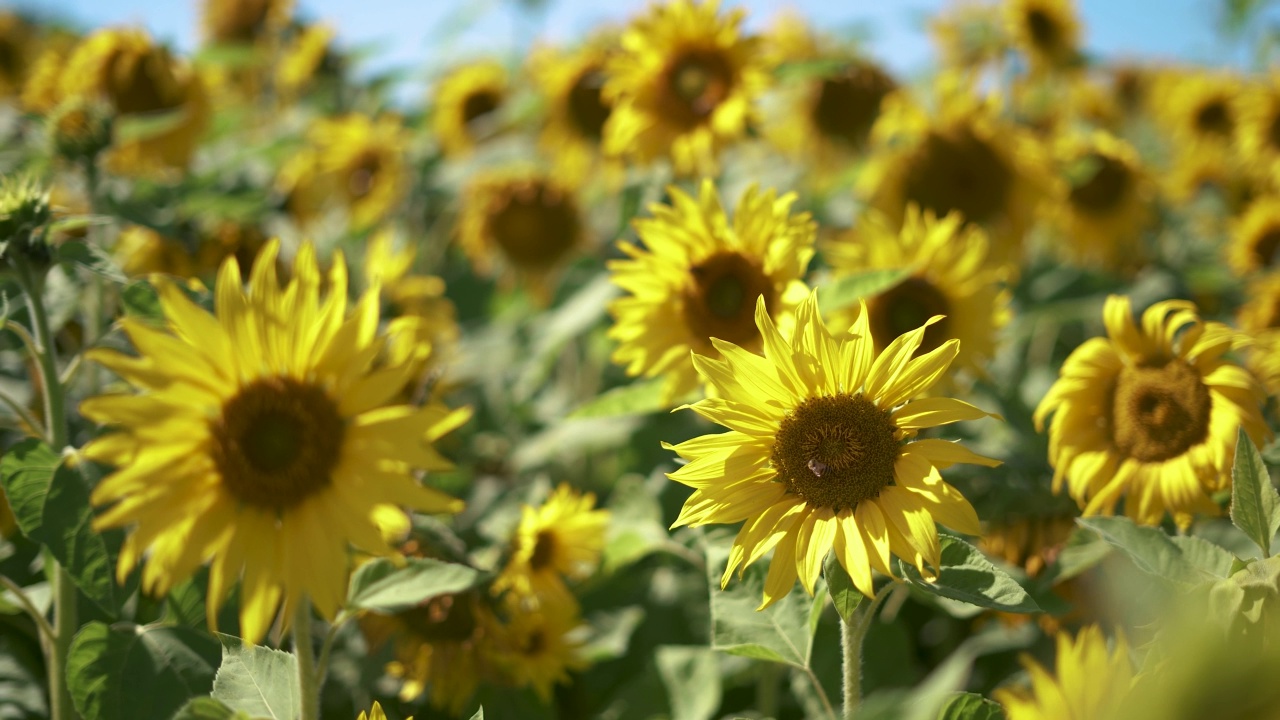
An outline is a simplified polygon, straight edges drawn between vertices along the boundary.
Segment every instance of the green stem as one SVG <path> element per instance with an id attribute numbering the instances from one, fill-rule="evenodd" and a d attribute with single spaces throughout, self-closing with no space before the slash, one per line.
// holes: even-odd
<path id="1" fill-rule="evenodd" d="M 294 651 L 297 661 L 301 713 L 300 720 L 319 720 L 319 686 L 311 634 L 311 605 L 309 599 L 304 596 L 296 605 L 293 620 Z"/>
<path id="2" fill-rule="evenodd" d="M 769 662 L 761 664 L 761 676 L 757 679 L 756 696 L 756 708 L 762 717 L 776 717 L 779 705 L 780 693 L 779 693 L 783 667 L 776 663 Z"/>
<path id="3" fill-rule="evenodd" d="M 54 632 L 47 620 L 26 594 L 23 589 L 7 576 L 0 574 L 0 585 L 14 594 L 18 602 L 30 616 L 36 624 L 40 632 L 42 646 L 47 654 L 54 639 Z"/>
<path id="4" fill-rule="evenodd" d="M 862 661 L 862 646 L 875 614 L 881 604 L 897 584 L 891 582 L 882 587 L 870 603 L 861 605 L 849 623 L 841 619 L 841 634 L 843 657 L 843 720 L 854 720 L 861 701 Z"/>

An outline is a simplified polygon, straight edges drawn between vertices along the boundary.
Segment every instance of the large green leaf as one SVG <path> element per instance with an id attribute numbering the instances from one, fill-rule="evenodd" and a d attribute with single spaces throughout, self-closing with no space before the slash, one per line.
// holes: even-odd
<path id="1" fill-rule="evenodd" d="M 80 267 L 100 275 L 113 282 L 124 283 L 128 280 L 112 257 L 96 245 L 82 241 L 76 240 L 62 243 L 57 246 L 56 261 Z"/>
<path id="2" fill-rule="evenodd" d="M 1218 578 L 1225 578 L 1229 576 L 1236 559 L 1230 552 L 1211 542 L 1200 537 L 1188 536 L 1177 536 L 1169 538 L 1183 553 L 1184 559 L 1197 568 Z"/>
<path id="3" fill-rule="evenodd" d="M 644 607 L 636 605 L 614 610 L 593 613 L 588 619 L 588 625 L 591 631 L 578 651 L 582 657 L 592 663 L 596 663 L 625 656 L 635 630 L 645 618 Z"/>
<path id="4" fill-rule="evenodd" d="M 243 712 L 254 718 L 269 718 L 273 720 L 294 720 L 301 708 L 298 695 L 296 658 L 292 654 L 246 643 L 235 637 L 219 635 L 222 645 L 222 660 L 213 683 L 212 697 L 234 710 Z"/>
<path id="5" fill-rule="evenodd" d="M 938 720 L 1004 720 L 1005 716 L 1002 706 L 995 702 L 975 693 L 964 692 L 956 695 L 946 702 L 938 716 Z"/>
<path id="6" fill-rule="evenodd" d="M 34 539 L 42 524 L 44 504 L 54 472 L 60 461 L 58 457 L 46 444 L 35 438 L 27 438 L 10 447 L 0 458 L 0 482 L 3 486 L 18 525 L 24 534 Z"/>
<path id="7" fill-rule="evenodd" d="M 828 590 L 838 613 L 843 621 L 850 622 L 857 608 L 865 596 L 854 585 L 844 567 L 840 564 L 835 552 L 829 552 L 824 562 L 823 574 L 827 584 Z"/>
<path id="8" fill-rule="evenodd" d="M 239 718 L 249 718 L 244 712 L 237 712 L 223 703 L 210 697 L 202 697 L 190 700 L 173 716 L 171 720 L 235 720 Z"/>
<path id="9" fill-rule="evenodd" d="M 652 413 L 671 409 L 668 405 L 663 403 L 663 392 L 668 381 L 664 377 L 637 381 L 627 385 L 611 389 L 598 395 L 569 414 L 568 419 L 579 419 L 644 414 Z"/>
<path id="10" fill-rule="evenodd" d="M 901 282 L 912 273 L 908 269 L 884 269 L 870 270 L 842 277 L 822 287 L 819 296 L 819 306 L 824 314 L 832 312 L 857 303 L 860 299 L 872 297 L 893 287 Z"/>
<path id="11" fill-rule="evenodd" d="M 729 544 L 726 540 L 707 542 L 707 571 L 710 590 L 711 648 L 727 653 L 782 663 L 802 668 L 808 667 L 813 640 L 812 627 L 810 623 L 811 601 L 802 591 L 796 589 L 767 609 L 756 611 L 761 602 L 767 563 L 758 562 L 747 568 L 741 580 L 733 579 L 724 591 L 720 589 L 720 576 L 728 558 Z"/>
<path id="12" fill-rule="evenodd" d="M 1089 517 L 1077 519 L 1077 523 L 1097 533 L 1110 544 L 1127 555 L 1138 569 L 1154 577 L 1182 585 L 1191 586 L 1212 579 L 1211 575 L 1199 569 L 1184 556 L 1183 550 L 1159 529 L 1137 526 L 1130 519 L 1121 517 Z"/>
<path id="13" fill-rule="evenodd" d="M 985 608 L 1017 613 L 1030 613 L 1042 611 L 1034 599 L 1008 574 L 994 565 L 974 546 L 954 536 L 943 535 L 940 539 L 941 547 L 941 567 L 936 582 L 926 582 L 915 567 L 899 560 L 898 565 L 900 573 L 915 586 L 936 595 Z"/>
<path id="14" fill-rule="evenodd" d="M 72 642 L 67 661 L 67 681 L 77 711 L 88 720 L 168 720 L 191 698 L 209 693 L 213 685 L 218 656 L 218 643 L 208 635 L 190 628 L 165 626 L 106 625 L 100 622 L 91 622 L 82 628 Z"/>
<path id="15" fill-rule="evenodd" d="M 401 567 L 389 558 L 379 558 L 361 566 L 353 576 L 348 593 L 347 608 L 353 610 L 367 610 L 388 614 L 414 607 L 433 597 L 460 592 L 475 586 L 482 579 L 482 574 L 474 568 L 427 558 L 407 558 Z"/>
<path id="16" fill-rule="evenodd" d="M 144 280 L 137 280 L 124 287 L 121 293 L 121 302 L 127 314 L 138 317 L 154 324 L 163 323 L 164 318 L 157 291 L 151 284 Z"/>
<path id="17" fill-rule="evenodd" d="M 1263 550 L 1264 555 L 1269 555 L 1272 540 L 1280 528 L 1280 497 L 1271 481 L 1270 475 L 1257 448 L 1241 426 L 1238 435 L 1232 472 L 1232 500 L 1230 514 L 1233 523 Z"/>
<path id="18" fill-rule="evenodd" d="M 722 695 L 719 657 L 709 648 L 701 646 L 663 646 L 656 649 L 655 661 L 670 701 L 671 720 L 707 720 L 714 716 L 721 703 Z"/>

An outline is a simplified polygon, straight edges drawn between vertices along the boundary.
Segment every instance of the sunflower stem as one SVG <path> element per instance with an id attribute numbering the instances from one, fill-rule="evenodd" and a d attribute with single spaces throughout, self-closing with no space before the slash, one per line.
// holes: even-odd
<path id="1" fill-rule="evenodd" d="M 319 720 L 319 686 L 311 634 L 311 605 L 309 599 L 304 597 L 296 605 L 293 620 L 293 629 L 294 651 L 297 661 L 300 704 L 301 708 L 300 720 Z"/>
<path id="2" fill-rule="evenodd" d="M 898 584 L 891 581 L 880 589 L 870 603 L 863 603 L 850 621 L 841 620 L 841 633 L 843 657 L 843 720 L 854 720 L 861 701 L 862 661 L 862 647 L 876 612 L 884 600 Z"/>

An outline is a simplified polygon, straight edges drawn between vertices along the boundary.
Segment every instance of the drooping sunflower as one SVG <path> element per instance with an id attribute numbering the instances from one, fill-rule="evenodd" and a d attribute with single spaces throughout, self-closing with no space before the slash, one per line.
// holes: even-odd
<path id="1" fill-rule="evenodd" d="M 993 692 L 993 697 L 1003 705 L 1009 720 L 1119 720 L 1121 707 L 1135 686 L 1135 675 L 1129 657 L 1129 646 L 1123 634 L 1116 634 L 1112 648 L 1108 650 L 1106 637 L 1097 625 L 1082 628 L 1074 639 L 1064 631 L 1057 634 L 1056 674 L 1052 674 L 1029 656 L 1024 656 L 1022 661 L 1030 676 L 1030 688 L 1002 687 Z"/>
<path id="2" fill-rule="evenodd" d="M 1002 285 L 1010 270 L 988 261 L 988 240 L 980 227 L 966 224 L 956 211 L 939 220 L 933 213 L 911 206 L 899 232 L 881 214 L 867 214 L 856 228 L 823 245 L 823 252 L 837 278 L 845 274 L 882 269 L 907 269 L 911 274 L 895 286 L 865 300 L 873 351 L 882 352 L 898 337 L 925 324 L 933 316 L 944 316 L 926 329 L 916 354 L 928 353 L 952 338 L 960 341 L 954 365 L 976 375 L 983 375 L 983 363 L 994 355 L 997 332 L 1011 319 L 1010 294 Z M 831 319 L 834 327 L 850 327 L 857 321 L 862 305 L 853 305 L 836 313 Z M 939 381 L 938 389 L 951 388 L 950 376 Z"/>
<path id="3" fill-rule="evenodd" d="M 958 0 L 933 16 L 929 23 L 929 31 L 941 57 L 941 64 L 945 70 L 979 71 L 993 64 L 1004 56 L 1008 50 L 1010 41 L 997 4 L 984 0 Z"/>
<path id="4" fill-rule="evenodd" d="M 570 604 L 545 603 L 535 611 L 517 606 L 508 608 L 507 621 L 503 626 L 495 643 L 493 661 L 499 665 L 506 677 L 506 681 L 515 686 L 532 688 L 544 703 L 550 703 L 554 685 L 569 682 L 569 672 L 586 668 L 589 664 L 582 652 L 581 622 L 576 601 Z"/>
<path id="5" fill-rule="evenodd" d="M 1275 269 L 1280 266 L 1280 196 L 1263 196 L 1252 202 L 1240 217 L 1231 223 L 1231 238 L 1227 250 L 1228 266 L 1239 276 L 1247 276 L 1260 271 Z"/>
<path id="6" fill-rule="evenodd" d="M 1075 63 L 1078 56 L 1079 26 L 1072 0 L 1006 0 L 1004 7 L 1007 32 L 1015 47 L 1025 53 L 1033 71 L 1047 71 L 1063 69 Z"/>
<path id="7" fill-rule="evenodd" d="M 706 0 L 696 6 L 692 0 L 674 0 L 665 4 L 654 4 L 647 15 L 635 19 L 622 36 L 620 50 L 608 61 L 603 98 L 615 108 L 604 127 L 604 151 L 645 164 L 668 156 L 677 175 L 716 175 L 720 149 L 742 138 L 754 117 L 753 102 L 767 84 L 769 69 L 758 38 L 743 36 L 740 26 L 745 13 L 739 8 L 721 16 L 718 0 Z"/>
<path id="8" fill-rule="evenodd" d="M 615 158 L 605 158 L 602 149 L 605 125 L 613 110 L 612 104 L 604 99 L 605 68 L 610 46 L 603 38 L 590 41 L 574 50 L 541 49 L 530 56 L 530 71 L 547 103 L 546 120 L 539 137 L 539 146 L 554 162 L 557 174 L 568 184 L 582 183 L 590 175 L 602 176 L 605 188 L 617 188 L 623 180 L 623 165 Z"/>
<path id="9" fill-rule="evenodd" d="M 580 494 L 566 484 L 561 484 L 540 507 L 523 506 L 521 521 L 512 542 L 511 554 L 504 569 L 492 585 L 493 592 L 498 593 L 511 590 L 520 601 L 539 607 L 545 602 L 564 604 L 572 602 L 572 596 L 564 580 L 582 580 L 589 576 L 599 563 L 609 519 L 609 511 L 596 509 L 594 493 Z"/>
<path id="10" fill-rule="evenodd" d="M 1033 417 L 1039 431 L 1051 413 L 1049 459 L 1055 470 L 1053 488 L 1058 493 L 1064 484 L 1086 515 L 1110 514 L 1123 495 L 1126 515 L 1141 524 L 1158 525 L 1168 511 L 1180 527 L 1187 527 L 1196 513 L 1214 515 L 1220 511 L 1210 495 L 1228 486 L 1238 427 L 1242 427 L 1259 446 L 1270 434 L 1260 412 L 1263 391 L 1249 372 L 1223 357 L 1242 337 L 1222 323 L 1202 322 L 1191 302 L 1174 300 L 1155 303 L 1143 313 L 1141 327 L 1135 325 L 1128 297 L 1111 295 L 1106 301 L 1103 317 L 1109 337 L 1088 339 L 1067 358 L 1059 377 L 1038 406 Z"/>
<path id="11" fill-rule="evenodd" d="M 1267 80 L 1254 83 L 1240 100 L 1240 123 L 1237 137 L 1239 155 L 1258 165 L 1262 173 L 1268 175 L 1274 187 L 1280 187 L 1280 72 L 1273 72 Z"/>
<path id="12" fill-rule="evenodd" d="M 652 218 L 633 221 L 644 249 L 623 241 L 618 244 L 629 259 L 610 261 L 607 265 L 614 283 L 630 294 L 613 301 L 608 307 L 616 322 L 607 335 L 618 343 L 612 360 L 625 366 L 628 376 L 668 377 L 663 402 L 669 402 L 694 390 L 700 384 L 689 355 L 691 349 L 701 354 L 715 356 L 712 338 L 719 338 L 753 351 L 761 349 L 761 338 L 752 317 L 754 298 L 762 296 L 772 319 L 789 328 L 791 312 L 808 291 L 802 279 L 814 252 L 816 225 L 808 213 L 791 213 L 796 196 L 749 188 L 738 202 L 732 221 L 725 214 L 712 181 L 704 180 L 697 199 L 672 186 L 669 190 L 672 205 L 651 205 Z"/>
<path id="13" fill-rule="evenodd" d="M 1103 131 L 1095 131 L 1091 134 L 1064 134 L 1055 145 L 1055 154 L 1060 174 L 1059 182 L 1055 184 L 1051 202 L 1045 204 L 1046 215 L 1053 231 L 1051 249 L 1068 261 L 1088 267 L 1098 267 L 1113 272 L 1134 273 L 1145 264 L 1147 254 L 1143 244 L 1143 233 L 1154 221 L 1154 185 L 1148 176 L 1135 149 L 1127 143 Z"/>
<path id="14" fill-rule="evenodd" d="M 203 0 L 201 16 L 202 33 L 206 42 L 212 44 L 252 44 L 282 30 L 289 20 L 293 9 L 294 0 Z"/>
<path id="15" fill-rule="evenodd" d="M 504 282 L 523 281 L 536 294 L 546 297 L 555 270 L 575 251 L 581 248 L 587 240 L 588 228 L 573 187 L 553 175 L 534 170 L 508 169 L 480 175 L 473 179 L 464 191 L 458 227 L 460 245 L 478 272 L 485 275 L 500 273 Z"/>
<path id="16" fill-rule="evenodd" d="M 735 568 L 745 568 L 773 549 L 761 610 L 789 593 L 798 577 L 810 595 L 827 553 L 832 550 L 859 590 L 872 597 L 872 569 L 892 577 L 891 553 L 918 567 L 924 577 L 936 577 L 940 552 L 936 521 L 969 535 L 981 532 L 976 514 L 969 502 L 937 472 L 957 463 L 1000 464 L 954 443 L 936 439 L 913 440 L 920 429 L 987 417 L 987 412 L 946 396 L 911 401 L 946 373 L 958 350 L 959 340 L 949 340 L 931 352 L 913 358 L 929 325 L 910 330 L 876 355 L 869 339 L 871 332 L 865 309 L 848 335 L 834 340 L 819 316 L 815 292 L 798 306 L 794 334 L 786 339 L 770 319 L 763 297 L 757 301 L 755 317 L 764 345 L 764 357 L 724 341 L 714 341 L 722 360 L 694 354 L 695 368 L 714 389 L 713 395 L 690 406 L 698 414 L 731 430 L 722 434 L 701 436 L 674 446 L 663 444 L 690 462 L 667 477 L 695 488 L 673 526 L 744 522 L 734 542 L 721 583 L 727 585 Z"/>
<path id="17" fill-rule="evenodd" d="M 254 644 L 267 632 L 282 601 L 288 611 L 307 598 L 326 619 L 332 619 L 344 600 L 351 545 L 373 556 L 394 554 L 384 536 L 406 533 L 410 521 L 401 506 L 424 512 L 457 512 L 463 503 L 417 482 L 411 472 L 449 468 L 431 443 L 466 421 L 470 411 L 433 403 L 422 407 L 388 404 L 406 380 L 406 366 L 383 358 L 376 291 L 366 292 L 348 314 L 346 265 L 339 254 L 326 277 L 321 277 L 312 245 L 303 245 L 293 265 L 293 277 L 282 290 L 276 275 L 277 241 L 270 242 L 258 255 L 245 293 L 237 263 L 229 257 L 220 270 L 215 294 L 216 315 L 199 308 L 174 284 L 155 278 L 167 326 L 161 329 L 128 317 L 119 321 L 139 353 L 138 357 L 99 347 L 88 356 L 142 391 L 138 394 L 103 395 L 82 401 L 80 411 L 85 418 L 113 429 L 85 446 L 84 457 L 117 468 L 92 491 L 93 503 L 102 508 L 94 528 L 131 527 L 116 568 L 121 582 L 146 555 L 142 590 L 161 597 L 207 561 L 210 565 L 207 611 L 211 627 L 232 585 L 241 577 L 240 635 Z"/>
<path id="18" fill-rule="evenodd" d="M 500 113 L 508 98 L 509 90 L 507 72 L 503 66 L 495 61 L 480 61 L 458 67 L 439 80 L 433 92 L 431 118 L 433 131 L 444 153 L 452 155 L 464 155 L 472 151 L 478 143 L 496 132 Z"/>

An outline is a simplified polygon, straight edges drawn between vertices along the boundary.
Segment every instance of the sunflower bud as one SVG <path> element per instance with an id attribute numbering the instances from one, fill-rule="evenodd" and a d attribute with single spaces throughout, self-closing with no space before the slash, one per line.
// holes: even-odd
<path id="1" fill-rule="evenodd" d="M 56 154 L 72 162 L 92 159 L 110 145 L 112 137 L 112 117 L 109 109 L 99 104 L 73 100 L 60 105 L 49 118 L 47 128 L 51 144 Z"/>
<path id="2" fill-rule="evenodd" d="M 27 260 L 43 265 L 49 263 L 50 253 L 42 238 L 36 235 L 36 230 L 49 221 L 51 215 L 48 190 L 39 182 L 28 176 L 9 176 L 0 181 L 0 257 L 11 261 L 15 253 L 21 253 Z"/>

